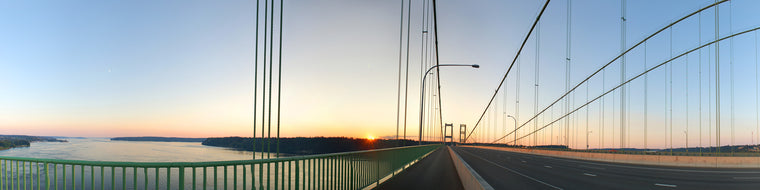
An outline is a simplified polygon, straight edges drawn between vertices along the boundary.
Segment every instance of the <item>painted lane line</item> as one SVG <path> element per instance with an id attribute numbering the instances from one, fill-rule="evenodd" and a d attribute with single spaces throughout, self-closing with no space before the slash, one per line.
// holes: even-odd
<path id="1" fill-rule="evenodd" d="M 526 161 L 522 160 L 520 161 L 523 163 L 528 163 Z"/>
<path id="2" fill-rule="evenodd" d="M 756 180 L 760 179 L 760 177 L 733 177 L 733 179 L 740 180 Z"/>
<path id="3" fill-rule="evenodd" d="M 543 167 L 549 168 L 553 168 L 551 166 L 546 165 Z"/>
<path id="4" fill-rule="evenodd" d="M 597 167 L 590 166 L 584 165 L 578 165 L 578 167 L 588 168 L 593 169 L 601 170 L 605 170 L 605 168 Z"/>
<path id="5" fill-rule="evenodd" d="M 588 173 L 583 173 L 583 175 L 594 177 L 598 176 L 597 175 Z"/>
<path id="6" fill-rule="evenodd" d="M 461 151 L 474 157 L 482 160 L 486 162 L 497 166 L 506 170 L 532 180 L 548 186 L 552 188 L 561 190 L 562 188 L 555 186 L 539 180 L 526 175 L 516 171 L 503 166 L 493 162 L 485 159 L 481 157 L 464 150 Z"/>
<path id="7" fill-rule="evenodd" d="M 676 188 L 677 186 L 678 185 L 667 184 L 655 183 L 657 184 L 653 184 L 657 186 L 667 187 Z"/>
<path id="8" fill-rule="evenodd" d="M 568 158 L 547 158 L 547 159 L 579 163 L 594 165 L 603 166 L 614 167 L 627 168 L 638 169 L 649 170 L 662 171 L 679 172 L 683 172 L 706 173 L 714 173 L 737 174 L 756 174 L 760 173 L 756 171 L 721 171 L 699 170 L 677 169 L 663 168 L 641 167 L 637 166 L 617 165 L 611 164 L 597 163 L 585 161 L 581 161 Z"/>

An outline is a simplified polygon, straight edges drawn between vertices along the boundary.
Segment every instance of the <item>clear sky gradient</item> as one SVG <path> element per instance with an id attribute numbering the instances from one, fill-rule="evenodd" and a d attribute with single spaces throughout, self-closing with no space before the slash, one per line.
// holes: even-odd
<path id="1" fill-rule="evenodd" d="M 248 0 L 209 1 L 131 1 L 119 2 L 81 0 L 77 1 L 0 1 L 0 134 L 16 134 L 62 136 L 174 136 L 194 137 L 227 136 L 251 136 L 253 121 L 253 74 L 256 2 Z M 401 1 L 341 0 L 286 0 L 283 33 L 282 136 L 395 136 Z M 440 64 L 453 63 L 480 64 L 481 68 L 441 68 L 443 122 L 474 126 L 544 1 L 507 1 L 487 0 L 469 1 L 439 0 L 438 5 L 438 37 Z M 573 0 L 572 5 L 572 65 L 571 84 L 575 85 L 620 52 L 620 1 L 598 0 Z M 721 43 L 722 118 L 730 118 L 729 58 L 735 63 L 735 143 L 750 143 L 750 133 L 758 135 L 756 130 L 754 32 L 734 39 L 734 57 L 730 58 L 730 43 Z M 563 92 L 565 83 L 566 1 L 556 0 L 550 4 L 541 23 L 538 108 L 543 109 Z M 700 59 L 707 79 L 710 48 L 703 50 L 701 59 L 697 54 L 689 55 L 689 75 L 685 75 L 685 59 L 674 63 L 674 96 L 683 97 L 689 92 L 689 98 L 674 98 L 674 141 L 682 144 L 688 126 L 691 145 L 707 138 L 709 107 L 702 112 L 704 134 L 698 135 L 698 96 Z M 713 2 L 709 0 L 631 1 L 627 3 L 627 48 L 672 21 Z M 410 64 L 407 134 L 416 137 L 418 128 L 421 36 L 423 1 L 412 1 L 411 8 Z M 649 144 L 654 147 L 667 147 L 665 117 L 666 104 L 665 66 L 651 73 L 649 80 Z M 720 6 L 720 36 L 759 26 L 760 1 L 736 0 Z M 698 16 L 685 21 L 673 30 L 673 53 L 679 53 L 698 45 L 701 30 L 703 43 L 714 38 L 714 11 L 703 12 L 700 30 Z M 521 122 L 533 115 L 536 45 L 533 35 L 520 59 L 520 110 L 517 116 Z M 489 118 L 491 131 L 501 131 L 513 127 L 511 119 L 505 121 L 501 116 L 515 113 L 515 73 L 514 69 L 499 95 L 495 113 Z M 647 43 L 647 66 L 668 59 L 670 38 L 667 32 Z M 589 115 L 592 146 L 600 146 L 598 104 L 593 104 Z M 637 49 L 628 57 L 628 77 L 644 69 L 643 49 Z M 615 113 L 609 112 L 606 117 L 605 146 L 614 141 Z M 643 116 L 640 94 L 631 94 L 631 118 Z M 605 72 L 607 89 L 619 80 L 619 65 L 615 64 Z M 641 123 L 633 121 L 631 145 L 641 146 Z M 594 97 L 602 91 L 601 80 L 597 77 L 590 82 L 589 95 Z M 491 138 L 476 130 L 476 140 L 496 139 L 504 132 L 492 132 Z M 703 106 L 709 106 L 708 98 L 715 95 L 703 88 Z M 552 131 L 559 133 L 557 128 L 548 128 L 541 138 L 548 142 Z M 615 109 L 612 99 L 620 94 L 610 94 L 605 109 Z M 585 89 L 576 96 L 576 105 L 585 102 Z M 579 117 L 579 127 L 585 122 L 585 111 Z M 631 88 L 643 89 L 638 81 Z M 703 79 L 702 86 L 707 89 L 708 80 Z M 730 119 L 723 119 L 723 125 L 728 126 Z"/>

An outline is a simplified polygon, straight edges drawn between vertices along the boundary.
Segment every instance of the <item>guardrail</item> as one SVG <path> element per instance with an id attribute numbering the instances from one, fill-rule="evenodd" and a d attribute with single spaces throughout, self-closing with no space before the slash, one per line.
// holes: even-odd
<path id="1" fill-rule="evenodd" d="M 351 152 L 267 159 L 207 162 L 124 162 L 90 161 L 8 157 L 0 157 L 0 189 L 173 189 L 344 189 L 358 189 L 379 183 L 381 179 L 401 169 L 441 146 L 436 144 Z"/>

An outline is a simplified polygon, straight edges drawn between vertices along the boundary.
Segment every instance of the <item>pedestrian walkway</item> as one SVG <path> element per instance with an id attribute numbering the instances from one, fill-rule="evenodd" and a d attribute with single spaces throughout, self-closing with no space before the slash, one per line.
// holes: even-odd
<path id="1" fill-rule="evenodd" d="M 387 189 L 391 190 L 406 189 L 425 189 L 448 190 L 458 190 L 463 189 L 462 185 L 450 155 L 446 146 L 442 146 L 417 163 L 411 166 L 386 182 L 381 184 L 377 189 Z"/>

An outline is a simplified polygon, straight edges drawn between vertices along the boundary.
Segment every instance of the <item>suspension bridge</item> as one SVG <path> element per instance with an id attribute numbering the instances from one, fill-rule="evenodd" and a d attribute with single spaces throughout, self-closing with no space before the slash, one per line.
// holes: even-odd
<path id="1" fill-rule="evenodd" d="M 447 80 L 440 68 L 451 66 L 482 67 L 476 64 L 440 64 L 439 47 L 446 47 L 446 40 L 439 38 L 439 2 L 432 0 L 414 2 L 401 0 L 400 12 L 395 139 L 416 139 L 420 145 L 374 150 L 305 156 L 281 157 L 279 153 L 280 111 L 281 96 L 283 69 L 283 19 L 287 8 L 282 1 L 265 1 L 256 3 L 255 95 L 253 136 L 267 141 L 253 143 L 254 150 L 275 153 L 248 160 L 212 162 L 116 162 L 0 157 L 0 189 L 424 189 L 645 189 L 668 188 L 704 189 L 754 189 L 760 186 L 760 78 L 758 66 L 758 35 L 760 24 L 756 22 L 734 27 L 734 23 L 741 15 L 734 11 L 754 2 L 720 0 L 697 6 L 648 33 L 632 35 L 628 33 L 638 20 L 628 14 L 630 1 L 620 0 L 619 15 L 615 15 L 619 29 L 615 52 L 573 48 L 586 42 L 574 38 L 579 33 L 590 33 L 575 18 L 577 0 L 543 0 L 520 37 L 519 48 L 501 65 L 504 69 L 486 100 L 470 100 L 469 105 L 482 106 L 471 124 L 446 121 L 441 81 Z M 419 75 L 420 89 L 419 126 L 410 123 L 417 109 L 409 101 L 417 80 L 414 75 Z M 412 35 L 420 38 L 418 60 L 409 60 L 417 52 L 410 47 Z M 588 62 L 577 55 L 590 55 L 609 58 L 600 62 Z M 412 31 L 412 11 L 420 16 L 421 24 Z M 554 17 L 563 22 L 547 22 L 545 17 Z M 419 72 L 410 77 L 410 71 L 418 67 Z M 614 52 L 610 54 L 585 51 Z"/>

